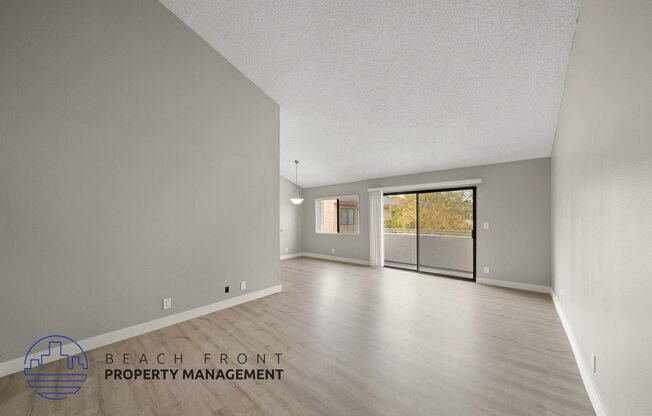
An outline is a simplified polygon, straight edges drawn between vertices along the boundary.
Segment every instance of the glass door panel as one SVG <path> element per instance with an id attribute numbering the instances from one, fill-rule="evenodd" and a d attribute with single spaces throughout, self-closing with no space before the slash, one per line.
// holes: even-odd
<path id="1" fill-rule="evenodd" d="M 416 206 L 416 194 L 406 194 L 386 195 L 383 197 L 384 225 L 384 266 L 403 268 L 411 270 L 417 270 L 417 244 L 416 237 L 417 233 L 416 226 L 417 215 Z"/>
<path id="2" fill-rule="evenodd" d="M 460 190 L 423 192 L 418 193 L 418 270 L 425 272 L 463 278 L 474 279 L 474 273 L 474 200 L 474 189 L 464 189 Z"/>

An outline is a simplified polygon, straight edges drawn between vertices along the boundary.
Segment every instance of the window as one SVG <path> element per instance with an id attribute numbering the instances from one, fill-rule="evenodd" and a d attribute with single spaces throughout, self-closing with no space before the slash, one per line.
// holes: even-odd
<path id="1" fill-rule="evenodd" d="M 359 199 L 358 195 L 337 197 L 323 198 L 315 200 L 316 223 L 316 233 L 343 234 L 359 234 Z"/>
<path id="2" fill-rule="evenodd" d="M 317 204 L 320 209 L 321 214 L 320 222 L 318 226 L 317 232 L 326 233 L 338 233 L 337 220 L 337 199 L 324 199 L 322 200 L 318 200 Z"/>
<path id="3" fill-rule="evenodd" d="M 353 225 L 355 224 L 354 217 L 354 212 L 355 212 L 354 208 L 341 208 L 340 211 L 340 225 Z"/>

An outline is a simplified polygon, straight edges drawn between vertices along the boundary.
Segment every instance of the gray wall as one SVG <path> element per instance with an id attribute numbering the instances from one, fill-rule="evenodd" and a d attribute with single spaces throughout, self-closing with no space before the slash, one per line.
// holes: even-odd
<path id="1" fill-rule="evenodd" d="M 477 277 L 548 286 L 550 285 L 550 236 L 551 232 L 550 211 L 550 158 L 544 158 L 515 162 L 380 179 L 308 189 L 303 192 L 306 198 L 304 212 L 304 252 L 331 255 L 331 248 L 335 249 L 335 256 L 367 260 L 369 252 L 368 201 L 367 188 L 471 179 L 483 179 L 477 190 Z M 352 194 L 358 194 L 360 198 L 360 235 L 339 235 L 319 234 L 315 232 L 315 198 Z M 484 222 L 490 222 L 490 230 L 484 230 L 480 225 Z M 483 266 L 490 266 L 490 274 L 481 273 Z"/>
<path id="2" fill-rule="evenodd" d="M 576 34 L 552 158 L 554 267 L 553 287 L 579 346 L 583 364 L 590 370 L 591 353 L 597 354 L 597 372 L 590 376 L 609 415 L 652 415 L 652 323 L 652 220 L 652 26 L 652 4 L 649 0 L 629 1 L 589 0 L 583 3 Z"/>
<path id="3" fill-rule="evenodd" d="M 35 339 L 53 333 L 81 339 L 225 299 L 224 284 L 236 286 L 229 296 L 239 295 L 239 281 L 248 280 L 248 292 L 278 285 L 279 173 L 279 107 L 156 0 L 81 0 L 41 1 L 13 0 L 0 2 L 0 299 L 0 362 L 21 356 Z M 161 298 L 172 296 L 173 310 L 161 311 Z"/>
<path id="4" fill-rule="evenodd" d="M 281 176 L 280 179 L 280 197 L 279 201 L 280 207 L 280 256 L 302 252 L 303 230 L 302 231 L 303 219 L 303 208 L 305 204 L 297 205 L 293 204 L 289 199 L 293 197 L 295 193 L 295 184 Z M 302 195 L 303 195 L 303 189 L 299 188 Z"/>

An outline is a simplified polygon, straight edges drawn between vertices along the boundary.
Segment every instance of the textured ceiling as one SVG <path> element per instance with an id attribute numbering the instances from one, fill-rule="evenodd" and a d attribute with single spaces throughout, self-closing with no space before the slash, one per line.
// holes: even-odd
<path id="1" fill-rule="evenodd" d="M 553 140 L 578 10 L 578 0 L 447 1 L 255 0 L 159 0 L 281 106 L 281 175 L 294 180 L 294 159 L 300 159 L 299 185 L 309 187 L 381 177 L 549 156 Z"/>

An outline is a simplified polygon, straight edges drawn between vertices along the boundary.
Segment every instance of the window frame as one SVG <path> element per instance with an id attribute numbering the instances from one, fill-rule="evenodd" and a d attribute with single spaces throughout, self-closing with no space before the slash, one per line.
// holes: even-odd
<path id="1" fill-rule="evenodd" d="M 315 204 L 315 234 L 338 235 L 360 235 L 360 205 L 361 203 L 359 194 L 350 194 L 348 195 L 343 195 L 314 198 Z M 322 204 L 324 200 L 336 200 L 336 220 L 337 232 L 328 232 L 320 231 L 323 223 Z M 355 208 L 350 208 L 353 212 L 353 224 L 340 224 L 340 199 L 347 199 L 356 198 L 358 203 L 358 216 L 356 224 L 355 212 Z M 356 233 L 344 233 L 340 232 L 340 225 L 356 225 Z"/>

